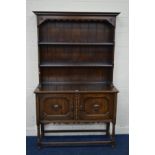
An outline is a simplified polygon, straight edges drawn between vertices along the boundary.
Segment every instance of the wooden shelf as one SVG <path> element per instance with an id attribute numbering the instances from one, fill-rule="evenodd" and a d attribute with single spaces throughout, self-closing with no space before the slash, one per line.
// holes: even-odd
<path id="1" fill-rule="evenodd" d="M 91 63 L 93 62 L 89 63 L 80 63 L 82 62 L 78 63 L 73 62 L 71 63 L 66 63 L 60 62 L 62 63 L 42 63 L 38 66 L 43 67 L 113 67 L 113 64 L 103 63 Z"/>
<path id="2" fill-rule="evenodd" d="M 100 43 L 87 43 L 81 42 L 83 43 L 77 42 L 71 42 L 73 43 L 69 42 L 40 42 L 37 44 L 42 45 L 70 45 L 74 46 L 74 45 L 89 46 L 110 46 L 114 45 L 114 42 L 110 42 Z"/>

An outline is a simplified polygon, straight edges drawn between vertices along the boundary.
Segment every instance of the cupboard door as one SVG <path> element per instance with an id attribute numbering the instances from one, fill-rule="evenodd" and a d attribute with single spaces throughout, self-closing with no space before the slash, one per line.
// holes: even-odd
<path id="1" fill-rule="evenodd" d="M 60 120 L 70 120 L 74 119 L 74 114 L 73 110 L 74 106 L 74 95 L 70 94 L 41 94 L 40 97 L 40 114 L 41 120 L 47 120 L 51 121 Z"/>
<path id="2" fill-rule="evenodd" d="M 81 94 L 80 97 L 79 109 L 78 118 L 81 120 L 111 120 L 113 116 L 114 106 L 114 94 L 108 94 L 104 93 L 102 94 Z"/>

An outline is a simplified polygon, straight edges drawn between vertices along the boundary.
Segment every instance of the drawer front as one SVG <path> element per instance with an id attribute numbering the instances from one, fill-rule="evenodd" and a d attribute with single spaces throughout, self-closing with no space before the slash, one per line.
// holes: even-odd
<path id="1" fill-rule="evenodd" d="M 81 94 L 80 97 L 79 110 L 78 118 L 82 120 L 106 120 L 112 119 L 114 110 L 114 94 Z"/>
<path id="2" fill-rule="evenodd" d="M 40 95 L 40 116 L 41 120 L 59 120 L 70 120 L 74 119 L 74 114 L 73 110 L 74 106 L 74 96 L 71 94 L 44 94 Z"/>

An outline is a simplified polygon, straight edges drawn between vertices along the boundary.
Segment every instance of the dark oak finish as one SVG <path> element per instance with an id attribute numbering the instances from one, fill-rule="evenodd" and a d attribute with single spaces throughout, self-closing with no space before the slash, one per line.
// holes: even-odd
<path id="1" fill-rule="evenodd" d="M 118 90 L 114 87 L 113 82 L 114 55 L 115 37 L 115 30 L 116 16 L 120 13 L 84 12 L 41 12 L 33 11 L 37 15 L 38 37 L 38 57 L 39 79 L 39 84 L 35 91 L 36 97 L 36 114 L 38 142 L 38 146 L 53 146 L 83 144 L 85 145 L 90 144 L 115 144 L 115 128 L 116 120 L 117 98 Z M 45 142 L 42 140 L 46 133 L 57 132 L 87 132 L 91 131 L 96 132 L 100 131 L 105 132 L 108 137 L 111 133 L 111 138 L 107 141 L 70 142 Z M 106 129 L 100 130 L 46 130 L 45 125 L 51 123 L 81 124 L 90 123 L 106 123 Z M 110 133 L 110 125 L 112 125 L 112 130 Z"/>
<path id="2" fill-rule="evenodd" d="M 113 118 L 113 109 L 114 105 L 113 98 L 113 94 L 111 94 L 105 93 L 107 94 L 101 93 L 92 94 L 86 93 L 88 94 L 84 94 L 80 95 L 80 103 L 78 108 L 79 114 L 78 116 L 80 120 L 104 120 L 108 119 L 109 120 Z"/>
<path id="3" fill-rule="evenodd" d="M 74 98 L 73 94 L 44 94 L 39 96 L 40 110 L 40 119 L 43 120 L 70 120 L 74 119 Z"/>

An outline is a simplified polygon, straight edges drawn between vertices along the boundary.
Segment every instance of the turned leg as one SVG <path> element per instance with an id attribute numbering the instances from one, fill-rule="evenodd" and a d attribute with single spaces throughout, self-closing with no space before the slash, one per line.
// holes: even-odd
<path id="1" fill-rule="evenodd" d="M 106 135 L 109 136 L 110 134 L 109 130 L 110 128 L 110 123 L 108 123 L 110 122 L 106 123 Z"/>
<path id="2" fill-rule="evenodd" d="M 112 123 L 112 147 L 115 147 L 115 123 Z"/>

